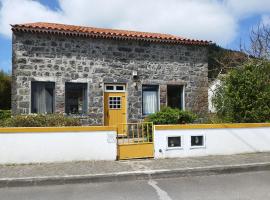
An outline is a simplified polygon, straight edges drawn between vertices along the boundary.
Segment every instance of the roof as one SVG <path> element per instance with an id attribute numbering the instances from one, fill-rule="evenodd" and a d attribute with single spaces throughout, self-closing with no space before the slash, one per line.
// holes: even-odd
<path id="1" fill-rule="evenodd" d="M 120 40 L 130 40 L 147 41 L 152 42 L 173 43 L 189 45 L 207 45 L 211 44 L 211 41 L 201 40 L 190 39 L 169 34 L 154 33 L 123 30 L 111 29 L 98 28 L 81 26 L 69 25 L 52 23 L 42 22 L 33 23 L 19 24 L 12 25 L 12 32 L 23 32 L 40 33 L 55 34 L 73 36 L 78 36 L 96 38 L 104 38 Z"/>

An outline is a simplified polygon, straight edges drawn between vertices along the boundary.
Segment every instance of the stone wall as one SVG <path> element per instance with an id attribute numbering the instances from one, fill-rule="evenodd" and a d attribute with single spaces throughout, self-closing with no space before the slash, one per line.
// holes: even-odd
<path id="1" fill-rule="evenodd" d="M 131 122 L 142 118 L 142 84 L 156 84 L 160 85 L 160 105 L 166 105 L 166 84 L 180 84 L 185 85 L 185 108 L 201 115 L 207 113 L 208 105 L 207 86 L 208 88 L 207 69 L 207 47 L 199 46 L 188 46 L 172 44 L 156 43 L 133 41 L 126 41 L 103 39 L 96 39 L 76 37 L 60 36 L 45 34 L 13 33 L 13 72 L 12 109 L 13 114 L 30 113 L 31 81 L 51 81 L 55 82 L 55 108 L 56 112 L 64 112 L 64 88 L 65 82 L 88 82 L 88 114 L 90 117 L 90 124 L 103 124 L 103 83 L 126 83 L 128 95 L 128 121 Z M 132 71 L 138 71 L 138 80 L 133 80 Z"/>

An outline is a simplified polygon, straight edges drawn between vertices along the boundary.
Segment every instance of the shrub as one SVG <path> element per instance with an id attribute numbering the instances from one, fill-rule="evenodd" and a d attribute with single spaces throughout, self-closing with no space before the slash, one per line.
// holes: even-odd
<path id="1" fill-rule="evenodd" d="M 80 120 L 81 119 L 69 117 L 60 114 L 40 115 L 42 114 L 38 115 L 18 115 L 7 119 L 0 125 L 7 127 L 53 127 L 72 126 L 79 126 L 81 125 Z"/>
<path id="2" fill-rule="evenodd" d="M 9 110 L 0 110 L 0 120 L 4 120 L 10 118 L 11 116 L 11 111 Z"/>
<path id="3" fill-rule="evenodd" d="M 187 111 L 183 111 L 178 109 L 174 109 L 169 107 L 165 107 L 160 110 L 160 111 L 150 115 L 146 118 L 146 121 L 152 122 L 155 124 L 179 124 L 192 123 L 196 119 L 196 115 L 192 113 Z"/>
<path id="4" fill-rule="evenodd" d="M 213 97 L 213 102 L 216 108 L 218 116 L 223 119 L 227 122 L 265 122 L 270 120 L 270 63 L 266 61 L 250 61 L 250 62 L 233 70 L 229 72 L 227 76 L 221 80 L 221 85 L 216 89 L 214 99 Z"/>

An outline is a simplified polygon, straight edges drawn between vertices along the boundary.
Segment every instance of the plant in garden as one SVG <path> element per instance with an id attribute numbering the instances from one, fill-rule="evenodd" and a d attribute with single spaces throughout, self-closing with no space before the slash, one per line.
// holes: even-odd
<path id="1" fill-rule="evenodd" d="M 265 122 L 270 120 L 270 65 L 269 61 L 261 60 L 253 60 L 241 66 L 230 71 L 226 76 L 222 78 L 220 86 L 216 88 L 215 95 L 213 98 L 213 102 L 217 110 L 217 115 L 221 118 L 228 122 Z"/>
<path id="2" fill-rule="evenodd" d="M 0 110 L 0 120 L 4 120 L 10 118 L 11 116 L 11 111 L 9 110 Z"/>
<path id="3" fill-rule="evenodd" d="M 14 116 L 5 120 L 0 124 L 1 126 L 10 127 L 53 127 L 72 126 L 81 126 L 80 119 L 76 118 L 68 117 L 61 114 L 55 114 L 45 115 L 39 114 L 37 115 L 20 115 Z"/>
<path id="4" fill-rule="evenodd" d="M 146 121 L 152 122 L 155 124 L 179 124 L 192 123 L 196 119 L 196 115 L 190 112 L 181 110 L 179 109 L 174 109 L 169 107 L 165 107 L 160 110 L 160 111 L 153 114 L 149 114 L 151 115 L 147 116 Z"/>

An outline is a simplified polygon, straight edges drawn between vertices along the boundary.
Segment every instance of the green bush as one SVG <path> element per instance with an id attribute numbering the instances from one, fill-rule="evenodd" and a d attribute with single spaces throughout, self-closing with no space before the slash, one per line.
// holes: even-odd
<path id="1" fill-rule="evenodd" d="M 7 119 L 2 122 L 1 126 L 8 127 L 53 127 L 72 126 L 81 126 L 80 119 L 76 118 L 69 117 L 59 114 L 51 114 L 49 115 L 18 115 Z"/>
<path id="2" fill-rule="evenodd" d="M 178 109 L 174 109 L 169 107 L 165 107 L 160 110 L 160 111 L 150 115 L 146 118 L 146 121 L 153 122 L 153 124 L 179 124 L 192 123 L 196 119 L 196 115 L 192 113 L 187 111 L 183 111 Z"/>
<path id="3" fill-rule="evenodd" d="M 11 111 L 9 110 L 0 110 L 0 120 L 4 120 L 10 118 L 11 116 Z"/>
<path id="4" fill-rule="evenodd" d="M 221 85 L 216 89 L 215 94 L 213 101 L 217 111 L 217 115 L 225 121 L 228 122 L 265 122 L 270 120 L 270 63 L 266 61 L 250 61 L 250 62 L 231 71 L 221 81 Z"/>

